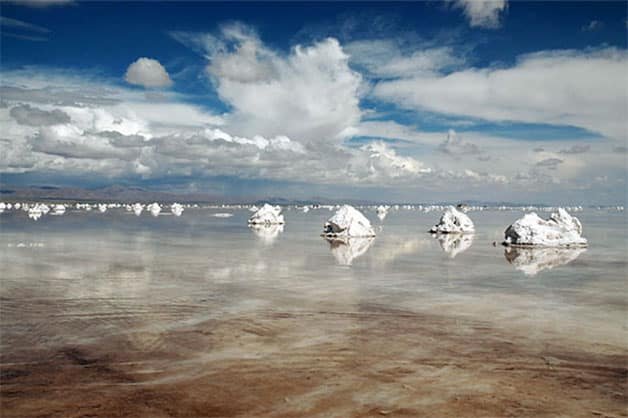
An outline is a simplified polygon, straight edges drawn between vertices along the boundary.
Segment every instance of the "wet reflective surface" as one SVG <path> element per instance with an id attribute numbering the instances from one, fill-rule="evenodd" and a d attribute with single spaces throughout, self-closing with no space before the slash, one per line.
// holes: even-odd
<path id="1" fill-rule="evenodd" d="M 477 233 L 469 237 L 433 236 L 425 232 L 441 214 L 391 210 L 382 221 L 374 211 L 365 211 L 379 235 L 373 239 L 331 243 L 319 237 L 329 210 L 285 211 L 286 224 L 282 229 L 262 230 L 247 228 L 248 210 L 231 211 L 233 217 L 214 217 L 215 210 L 187 209 L 180 218 L 162 212 L 157 218 L 146 211 L 139 216 L 119 210 L 76 212 L 32 221 L 22 212 L 0 215 L 2 277 L 0 295 L 2 416 L 423 416 L 591 416 L 592 411 L 620 416 L 626 411 L 627 311 L 625 214 L 587 211 L 578 214 L 590 244 L 587 250 L 508 250 L 491 244 L 502 240 L 504 229 L 522 214 L 517 212 L 471 212 Z"/>

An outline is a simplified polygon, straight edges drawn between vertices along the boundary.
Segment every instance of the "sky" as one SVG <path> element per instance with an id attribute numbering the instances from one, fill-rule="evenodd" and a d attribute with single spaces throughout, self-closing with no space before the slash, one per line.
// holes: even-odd
<path id="1" fill-rule="evenodd" d="M 534 202 L 553 204 L 622 204 L 627 200 L 628 102 L 627 6 L 625 2 L 469 0 L 410 2 L 287 3 L 275 2 L 79 2 L 67 0 L 0 0 L 0 181 L 3 186 L 47 185 L 92 188 L 114 185 L 135 186 L 178 193 L 204 192 L 218 196 L 351 199 L 404 202 L 457 201 L 461 200 Z"/>

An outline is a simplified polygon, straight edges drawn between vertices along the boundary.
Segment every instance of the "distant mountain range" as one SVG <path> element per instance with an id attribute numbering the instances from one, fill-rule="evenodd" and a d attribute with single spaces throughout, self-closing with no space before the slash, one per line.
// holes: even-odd
<path id="1" fill-rule="evenodd" d="M 90 189 L 67 187 L 43 186 L 19 187 L 3 186 L 0 190 L 0 199 L 9 200 L 62 200 L 85 201 L 105 201 L 128 202 L 146 202 L 150 201 L 171 202 L 177 201 L 182 202 L 211 202 L 224 201 L 208 194 L 198 193 L 191 193 L 181 194 L 149 190 L 137 187 L 111 186 L 102 188 Z"/>
<path id="2" fill-rule="evenodd" d="M 166 203 L 170 202 L 193 203 L 257 204 L 268 203 L 284 205 L 334 204 L 343 203 L 358 205 L 392 204 L 390 202 L 361 199 L 333 199 L 322 197 L 313 197 L 309 199 L 290 199 L 282 197 L 241 197 L 216 196 L 208 193 L 196 192 L 177 193 L 151 190 L 139 187 L 114 185 L 106 187 L 90 189 L 71 187 L 41 186 L 34 186 L 22 187 L 3 185 L 0 189 L 0 200 L 9 201 L 23 200 L 80 201 L 149 202 L 157 201 Z M 529 205 L 545 206 L 541 203 L 490 202 L 471 200 L 457 202 L 393 202 L 399 204 L 452 204 L 463 203 L 475 206 L 525 206 Z"/>

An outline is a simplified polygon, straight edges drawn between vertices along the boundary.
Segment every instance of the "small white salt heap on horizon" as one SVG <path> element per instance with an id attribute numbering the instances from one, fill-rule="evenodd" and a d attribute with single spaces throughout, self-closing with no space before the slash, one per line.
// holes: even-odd
<path id="1" fill-rule="evenodd" d="M 29 208 L 28 212 L 28 216 L 30 219 L 37 220 L 49 212 L 50 208 L 46 205 L 37 203 L 33 207 Z"/>
<path id="2" fill-rule="evenodd" d="M 104 213 L 106 212 L 108 208 L 106 204 L 98 204 L 98 208 L 99 212 Z"/>
<path id="3" fill-rule="evenodd" d="M 184 210 L 184 208 L 181 204 L 174 202 L 170 207 L 171 213 L 176 216 L 181 216 Z"/>
<path id="4" fill-rule="evenodd" d="M 382 221 L 385 219 L 388 213 L 390 207 L 381 205 L 382 206 L 378 206 L 376 210 L 378 218 Z"/>
<path id="5" fill-rule="evenodd" d="M 59 216 L 64 214 L 66 210 L 66 209 L 65 205 L 61 204 L 54 205 L 52 215 L 56 215 Z"/>
<path id="6" fill-rule="evenodd" d="M 337 210 L 337 211 L 324 225 L 323 236 L 330 237 L 373 237 L 376 235 L 369 220 L 360 212 L 350 205 L 344 205 Z"/>
<path id="7" fill-rule="evenodd" d="M 281 215 L 282 210 L 280 206 L 273 206 L 269 204 L 265 204 L 262 207 L 249 218 L 248 223 L 250 225 L 267 225 L 284 224 L 284 218 L 282 214 Z"/>
<path id="8" fill-rule="evenodd" d="M 144 210 L 144 206 L 140 203 L 136 203 L 131 206 L 131 207 L 133 211 L 136 216 L 140 216 L 143 210 Z"/>
<path id="9" fill-rule="evenodd" d="M 148 205 L 147 208 L 151 213 L 152 216 L 157 217 L 161 211 L 161 208 L 158 203 L 154 202 L 154 203 Z"/>
<path id="10" fill-rule="evenodd" d="M 431 228 L 429 232 L 446 234 L 453 233 L 472 233 L 475 231 L 473 222 L 471 220 L 466 214 L 458 210 L 452 206 L 448 206 L 438 222 L 438 223 Z"/>
<path id="11" fill-rule="evenodd" d="M 544 220 L 535 213 L 528 213 L 508 227 L 505 232 L 505 239 L 502 245 L 509 246 L 532 247 L 587 247 L 587 240 L 581 236 L 582 232 L 582 226 L 580 222 L 576 217 L 572 217 L 564 208 L 558 208 L 558 211 L 551 214 L 548 220 Z"/>

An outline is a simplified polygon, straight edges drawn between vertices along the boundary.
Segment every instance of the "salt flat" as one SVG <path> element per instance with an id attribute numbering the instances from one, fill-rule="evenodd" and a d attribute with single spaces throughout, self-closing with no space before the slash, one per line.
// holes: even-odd
<path id="1" fill-rule="evenodd" d="M 269 237 L 247 228 L 248 210 L 229 210 L 231 218 L 211 216 L 226 209 L 187 209 L 180 217 L 114 210 L 71 213 L 32 221 L 23 213 L 1 214 L 1 386 L 2 417 L 45 416 L 226 416 L 339 416 L 483 416 L 625 416 L 628 355 L 626 321 L 626 242 L 623 213 L 586 209 L 578 214 L 590 245 L 576 254 L 532 250 L 515 256 L 492 242 L 502 240 L 505 227 L 521 216 L 521 212 L 470 212 L 477 233 L 462 248 L 424 232 L 438 220 L 439 214 L 391 210 L 379 221 L 375 209 L 363 210 L 378 234 L 370 243 L 344 249 L 318 236 L 331 211 L 285 209 L 286 226 Z"/>

